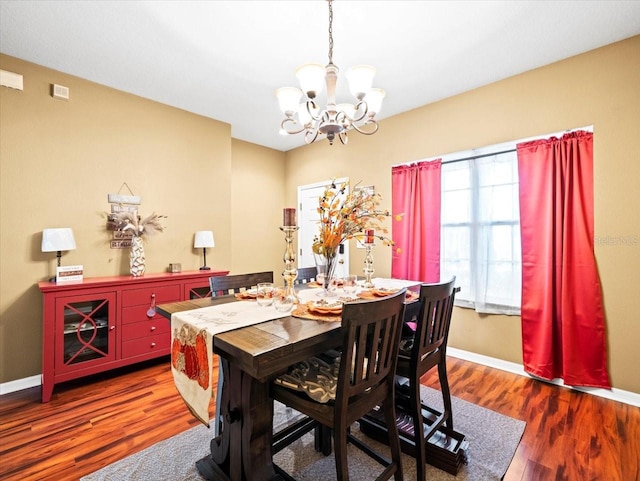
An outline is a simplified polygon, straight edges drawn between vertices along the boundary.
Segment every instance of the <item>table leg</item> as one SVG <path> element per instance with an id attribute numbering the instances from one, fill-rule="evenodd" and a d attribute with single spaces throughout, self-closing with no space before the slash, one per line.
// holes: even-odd
<path id="1" fill-rule="evenodd" d="M 319 425 L 315 428 L 314 439 L 314 446 L 316 451 L 320 452 L 326 456 L 330 455 L 332 452 L 332 429 L 323 425 Z"/>
<path id="2" fill-rule="evenodd" d="M 245 481 L 282 481 L 281 477 L 275 473 L 271 452 L 273 413 L 273 403 L 269 396 L 269 382 L 261 383 L 236 367 L 222 357 L 224 382 L 220 408 L 223 421 L 221 435 L 211 440 L 211 454 L 196 463 L 199 472 L 206 480 Z"/>

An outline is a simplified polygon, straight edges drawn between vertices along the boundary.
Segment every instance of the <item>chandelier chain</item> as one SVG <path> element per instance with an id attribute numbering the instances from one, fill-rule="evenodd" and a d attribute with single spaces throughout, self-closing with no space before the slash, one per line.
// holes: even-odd
<path id="1" fill-rule="evenodd" d="M 333 46 L 333 34 L 332 25 L 333 19 L 332 0 L 328 0 L 329 6 L 329 30 L 328 28 L 329 36 L 329 64 L 332 64 Z"/>

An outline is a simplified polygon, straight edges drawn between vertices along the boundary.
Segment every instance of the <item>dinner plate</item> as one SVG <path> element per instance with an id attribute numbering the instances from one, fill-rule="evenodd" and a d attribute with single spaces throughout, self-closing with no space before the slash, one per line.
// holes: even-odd
<path id="1" fill-rule="evenodd" d="M 310 312 L 318 314 L 331 315 L 337 315 L 341 314 L 342 310 L 342 303 L 340 302 L 327 303 L 326 301 L 320 301 L 316 302 L 312 301 L 307 302 L 307 308 Z"/>
<path id="2" fill-rule="evenodd" d="M 378 297 L 385 297 L 393 294 L 397 292 L 398 292 L 399 289 L 395 288 L 373 288 L 371 290 L 374 295 Z"/>
<path id="3" fill-rule="evenodd" d="M 395 288 L 370 288 L 372 289 L 362 290 L 357 296 L 363 299 L 374 299 L 378 298 L 387 297 L 399 291 Z"/>

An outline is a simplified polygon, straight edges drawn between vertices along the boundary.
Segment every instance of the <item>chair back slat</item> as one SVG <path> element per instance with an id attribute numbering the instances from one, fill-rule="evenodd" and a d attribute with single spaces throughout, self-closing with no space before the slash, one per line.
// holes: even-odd
<path id="1" fill-rule="evenodd" d="M 266 282 L 273 282 L 273 271 L 268 272 L 263 272 L 243 274 L 222 276 L 214 276 L 210 277 L 210 286 L 212 297 L 236 293 L 243 289 L 249 289 L 255 286 L 259 283 Z"/>

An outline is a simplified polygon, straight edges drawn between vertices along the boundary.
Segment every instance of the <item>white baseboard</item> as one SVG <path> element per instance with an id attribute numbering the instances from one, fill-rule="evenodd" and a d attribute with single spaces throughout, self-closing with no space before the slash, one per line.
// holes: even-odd
<path id="1" fill-rule="evenodd" d="M 0 395 L 2 395 L 34 387 L 41 386 L 41 375 L 29 376 L 31 377 L 16 380 L 0 384 Z"/>
<path id="2" fill-rule="evenodd" d="M 535 377 L 525 371 L 523 365 L 486 356 L 454 348 L 447 347 L 447 355 L 479 364 L 509 372 L 528 377 L 577 391 L 583 392 L 627 404 L 638 407 L 640 407 L 640 394 L 613 388 L 610 390 L 599 388 L 578 387 L 566 386 L 561 379 L 555 379 L 551 381 Z"/>
<path id="3" fill-rule="evenodd" d="M 523 365 L 490 357 L 450 347 L 447 347 L 447 354 L 454 357 L 490 367 L 535 379 L 538 379 L 525 371 Z M 582 388 L 565 386 L 561 379 L 555 379 L 551 381 L 541 379 L 541 381 L 546 382 L 578 391 L 587 393 L 634 406 L 640 407 L 640 394 L 613 388 L 609 390 L 598 388 Z M 29 388 L 41 385 L 41 375 L 37 375 L 22 379 L 0 384 L 0 395 L 2 395 Z"/>

